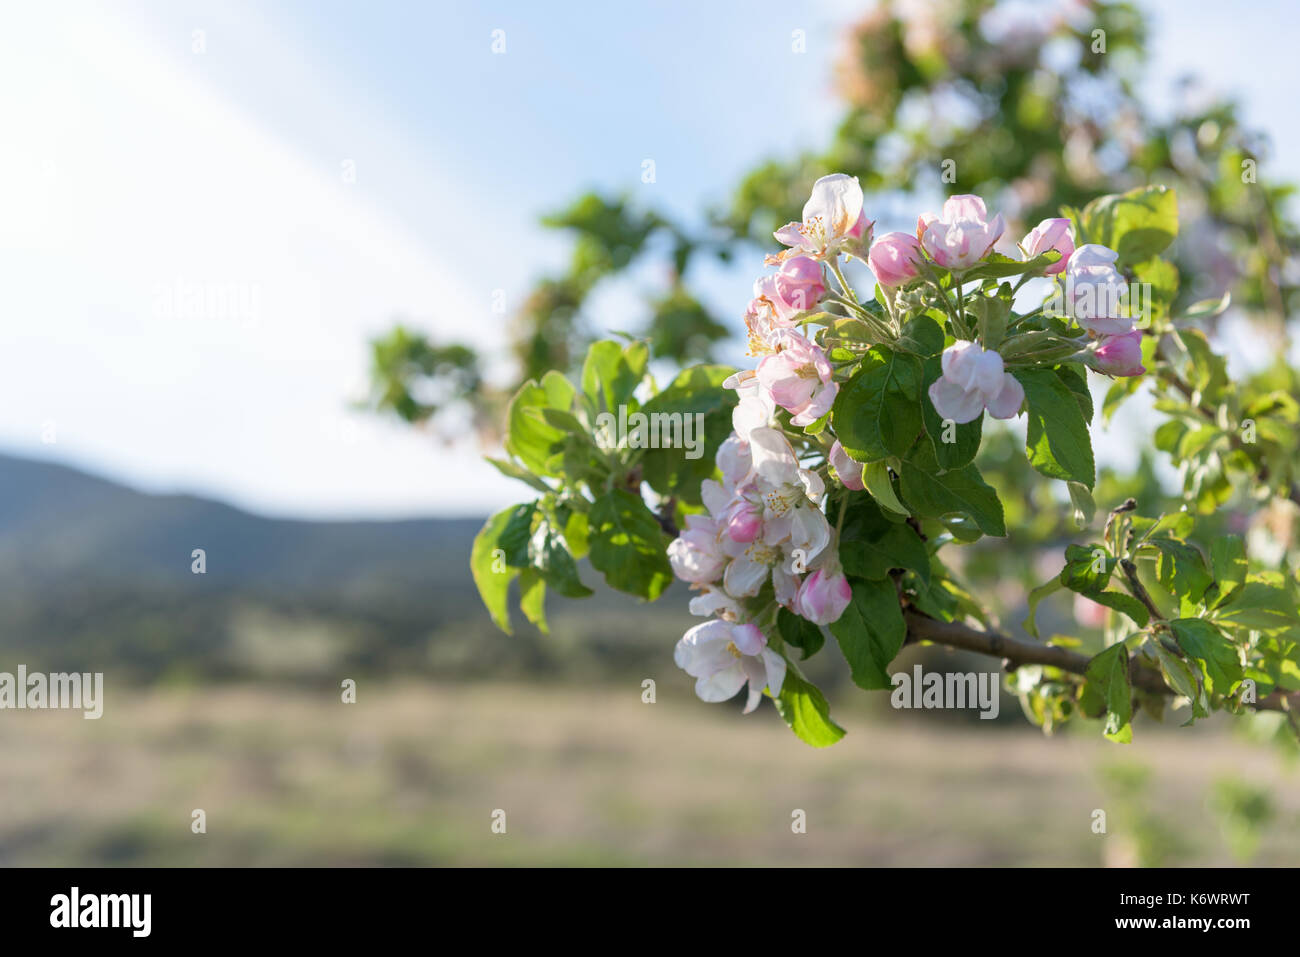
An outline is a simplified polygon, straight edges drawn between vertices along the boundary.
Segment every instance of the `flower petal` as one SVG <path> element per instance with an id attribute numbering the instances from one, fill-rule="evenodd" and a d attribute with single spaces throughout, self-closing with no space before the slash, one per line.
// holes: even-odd
<path id="1" fill-rule="evenodd" d="M 984 407 L 983 398 L 978 391 L 972 389 L 968 391 L 945 378 L 940 378 L 929 387 L 928 394 L 938 415 L 943 419 L 951 419 L 954 423 L 962 424 L 973 421 L 981 415 Z"/>
<path id="2" fill-rule="evenodd" d="M 995 419 L 1009 419 L 1017 416 L 1024 401 L 1025 395 L 1023 388 L 1012 374 L 1005 373 L 1001 387 L 998 391 L 986 400 L 988 411 Z"/>

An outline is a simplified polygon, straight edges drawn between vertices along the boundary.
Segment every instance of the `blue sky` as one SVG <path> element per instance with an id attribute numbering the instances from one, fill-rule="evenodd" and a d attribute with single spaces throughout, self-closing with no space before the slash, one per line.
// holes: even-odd
<path id="1" fill-rule="evenodd" d="M 469 447 L 447 449 L 423 435 L 346 408 L 365 382 L 365 340 L 400 315 L 444 336 L 490 345 L 501 341 L 505 319 L 490 309 L 494 289 L 516 304 L 534 278 L 564 261 L 568 245 L 536 226 L 537 216 L 590 186 L 629 190 L 685 217 L 725 197 L 737 177 L 759 159 L 825 143 L 839 111 L 829 88 L 839 29 L 863 7 L 847 3 L 469 4 L 254 3 L 226 1 L 13 7 L 0 34 L 0 261 L 6 299 L 0 367 L 0 450 L 75 464 L 151 490 L 192 490 L 267 513 L 313 517 L 478 513 L 518 497 Z M 1220 3 L 1162 3 L 1157 3 L 1152 96 L 1159 103 L 1174 76 L 1191 69 L 1244 98 L 1248 117 L 1274 135 L 1276 174 L 1300 180 L 1300 132 L 1289 121 L 1296 68 L 1287 44 L 1295 14 L 1285 3 L 1251 5 L 1249 18 Z M 704 293 L 720 309 L 739 316 L 758 262 L 709 272 Z M 613 313 L 636 301 L 631 289 L 614 289 L 599 301 Z M 640 183 L 641 163 L 655 160 L 656 183 Z M 790 52 L 795 29 L 806 31 L 807 53 Z M 492 53 L 493 30 L 504 30 L 506 53 Z"/>

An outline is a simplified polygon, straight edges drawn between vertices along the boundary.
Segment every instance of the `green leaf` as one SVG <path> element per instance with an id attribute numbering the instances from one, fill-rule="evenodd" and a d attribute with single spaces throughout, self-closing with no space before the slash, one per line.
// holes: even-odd
<path id="1" fill-rule="evenodd" d="M 1081 698 L 1081 705 L 1086 712 L 1103 711 L 1105 715 L 1104 736 L 1111 740 L 1123 743 L 1131 743 L 1132 693 L 1129 675 L 1129 658 L 1126 645 L 1121 642 L 1100 653 L 1092 659 L 1086 670 L 1084 696 L 1088 701 L 1087 705 Z"/>
<path id="2" fill-rule="evenodd" d="M 883 462 L 875 462 L 864 465 L 862 473 L 862 481 L 865 488 L 877 502 L 881 506 L 897 514 L 904 515 L 908 514 L 906 507 L 901 503 L 896 494 L 889 473 L 888 466 Z"/>
<path id="3" fill-rule="evenodd" d="M 548 585 L 561 595 L 572 598 L 589 597 L 594 592 L 581 582 L 573 556 L 569 552 L 561 532 L 546 518 L 533 533 L 528 546 L 528 553 L 531 565 L 538 570 Z"/>
<path id="4" fill-rule="evenodd" d="M 853 682 L 864 689 L 885 689 L 892 686 L 887 669 L 903 645 L 906 629 L 894 582 L 887 578 L 877 581 L 851 578 L 852 597 L 850 603 L 840 618 L 829 626 L 849 664 Z"/>
<path id="5" fill-rule="evenodd" d="M 1216 622 L 1226 627 L 1263 632 L 1270 635 L 1284 633 L 1300 624 L 1295 603 L 1285 589 L 1262 581 L 1248 581 L 1215 606 L 1213 615 Z"/>
<path id="6" fill-rule="evenodd" d="M 804 660 L 816 653 L 824 643 L 824 634 L 819 626 L 781 607 L 778 612 L 777 621 L 777 629 L 780 636 L 786 644 L 800 649 Z"/>
<path id="7" fill-rule="evenodd" d="M 1189 663 L 1163 646 L 1156 640 L 1147 644 L 1155 652 L 1166 685 L 1191 702 L 1192 712 L 1184 725 L 1192 724 L 1197 717 L 1204 717 L 1208 715 L 1208 703 L 1198 675 Z"/>
<path id="8" fill-rule="evenodd" d="M 1094 414 L 1094 404 L 1088 384 L 1085 367 L 1077 363 L 1065 363 L 1056 367 L 1054 371 L 1057 376 L 1070 391 L 1078 404 L 1086 424 L 1091 425 Z"/>
<path id="9" fill-rule="evenodd" d="M 1193 545 L 1173 538 L 1153 537 L 1143 544 L 1142 548 L 1153 548 L 1159 552 L 1156 568 L 1157 578 L 1162 585 L 1182 601 L 1185 608 L 1199 601 L 1213 580 L 1201 552 Z"/>
<path id="10" fill-rule="evenodd" d="M 640 497 L 621 489 L 615 489 L 596 499 L 588 515 L 590 560 L 593 567 L 602 573 L 612 587 L 649 600 L 657 598 L 671 581 L 672 575 L 666 552 L 665 536 L 657 520 Z"/>
<path id="11" fill-rule="evenodd" d="M 990 278 L 997 279 L 1021 275 L 1026 273 L 1043 274 L 1047 268 L 1060 260 L 1061 254 L 1055 250 L 1049 250 L 1041 255 L 1025 261 L 1013 259 L 1001 254 L 993 253 L 988 256 L 978 265 L 962 274 L 963 283 Z"/>
<path id="12" fill-rule="evenodd" d="M 1060 580 L 1063 585 L 1071 590 L 1087 596 L 1104 591 L 1118 561 L 1101 545 L 1085 546 L 1071 544 L 1065 549 L 1066 564 L 1060 575 Z"/>
<path id="13" fill-rule="evenodd" d="M 553 491 L 543 481 L 525 469 L 513 462 L 503 459 L 488 456 L 484 456 L 485 460 L 494 466 L 499 472 L 507 477 L 523 481 L 536 490 L 545 493 Z"/>
<path id="14" fill-rule="evenodd" d="M 1135 307 L 1130 309 L 1130 315 L 1140 323 L 1150 323 L 1165 318 L 1178 293 L 1180 279 L 1177 268 L 1170 262 L 1157 258 L 1153 258 L 1142 262 L 1135 263 L 1131 267 L 1135 283 L 1143 284 L 1149 292 L 1149 302 L 1145 299 L 1131 303 L 1131 307 L 1142 306 L 1140 315 Z"/>
<path id="15" fill-rule="evenodd" d="M 482 600 L 495 624 L 507 634 L 512 634 L 507 603 L 510 582 L 519 574 L 518 569 L 509 567 L 504 560 L 504 552 L 500 550 L 499 538 L 517 507 L 502 510 L 489 518 L 473 541 L 470 560 L 471 572 Z"/>
<path id="16" fill-rule="evenodd" d="M 1089 594 L 1085 596 L 1091 600 L 1126 615 L 1140 626 L 1145 627 L 1149 622 L 1149 612 L 1139 600 L 1128 594 L 1117 590 L 1106 590 Z"/>
<path id="17" fill-rule="evenodd" d="M 526 618 L 544 634 L 549 634 L 549 629 L 545 616 L 544 603 L 546 587 L 540 572 L 529 567 L 521 572 L 519 581 L 520 595 L 520 606 Z"/>
<path id="18" fill-rule="evenodd" d="M 524 568 L 530 564 L 529 543 L 532 536 L 533 520 L 537 510 L 537 501 L 519 505 L 510 510 L 510 515 L 499 537 L 497 546 L 504 551 L 506 565 Z"/>
<path id="19" fill-rule="evenodd" d="M 1221 597 L 1225 597 L 1238 587 L 1245 583 L 1248 571 L 1248 565 L 1244 545 L 1240 537 L 1233 535 L 1222 535 L 1215 537 L 1211 543 L 1211 566 L 1214 579 Z"/>
<path id="20" fill-rule="evenodd" d="M 857 461 L 867 463 L 905 454 L 922 428 L 921 411 L 918 404 L 921 390 L 921 369 L 918 359 L 877 346 L 864 355 L 861 367 L 838 392 L 832 410 L 832 420 L 836 434 L 845 450 Z"/>
<path id="21" fill-rule="evenodd" d="M 1096 511 L 1096 506 L 1092 495 L 1088 488 L 1081 483 L 1070 481 L 1067 485 L 1074 512 L 1073 517 L 1077 527 L 1084 528 L 1090 525 L 1095 517 Z"/>
<path id="22" fill-rule="evenodd" d="M 1140 187 L 1124 193 L 1099 197 L 1088 204 L 1083 211 L 1083 220 L 1089 241 L 1109 247 L 1119 254 L 1118 265 L 1123 268 L 1148 259 L 1160 253 L 1171 244 L 1178 234 L 1178 218 L 1176 198 L 1173 190 L 1160 185 Z"/>
<path id="23" fill-rule="evenodd" d="M 901 463 L 900 488 L 902 497 L 912 513 L 921 516 L 939 518 L 955 514 L 970 518 L 985 535 L 1004 536 L 1006 532 L 1002 506 L 994 489 L 985 483 L 974 465 L 970 465 L 940 473 L 936 462 L 934 448 L 928 443 L 919 443 L 909 460 Z"/>
<path id="24" fill-rule="evenodd" d="M 662 423 L 673 424 L 672 433 L 684 439 L 669 448 L 646 449 L 642 461 L 644 479 L 658 494 L 676 497 L 693 505 L 701 505 L 700 484 L 715 473 L 715 452 L 732 430 L 732 413 L 737 401 L 736 391 L 722 387 L 722 382 L 735 370 L 719 365 L 701 365 L 685 370 L 665 389 L 646 403 L 640 412 L 648 416 L 652 435 L 663 435 Z M 689 448 L 685 441 L 688 425 L 691 441 Z"/>
<path id="25" fill-rule="evenodd" d="M 1010 304 L 995 296 L 991 297 L 976 293 L 968 303 L 977 320 L 977 328 L 983 348 L 996 351 L 1006 336 Z"/>
<path id="26" fill-rule="evenodd" d="M 946 469 L 960 468 L 973 462 L 982 440 L 982 415 L 968 423 L 958 424 L 940 417 L 928 395 L 928 389 L 942 374 L 941 357 L 933 357 L 925 361 L 923 371 L 924 386 L 920 402 L 925 430 L 932 443 L 939 466 Z"/>
<path id="27" fill-rule="evenodd" d="M 540 384 L 530 381 L 524 384 L 511 400 L 507 413 L 508 432 L 505 444 L 507 451 L 519 459 L 526 469 L 540 475 L 556 476 L 560 474 L 557 462 L 550 461 L 561 449 L 568 434 L 546 423 L 541 413 L 546 407 L 570 412 L 575 394 L 573 387 L 560 375 L 553 371 L 547 373 Z"/>
<path id="28" fill-rule="evenodd" d="M 1207 690 L 1213 693 L 1226 694 L 1242 678 L 1243 674 L 1236 647 L 1210 622 L 1197 618 L 1181 618 L 1168 622 L 1181 649 L 1191 658 L 1201 662 Z"/>
<path id="29" fill-rule="evenodd" d="M 1042 369 L 1016 370 L 1014 375 L 1024 388 L 1028 409 L 1026 449 L 1030 464 L 1039 472 L 1052 478 L 1079 482 L 1091 490 L 1095 482 L 1095 467 L 1088 427 L 1075 395 L 1053 371 Z"/>
<path id="30" fill-rule="evenodd" d="M 941 324 L 927 314 L 920 314 L 906 322 L 903 327 L 903 333 L 897 343 L 899 349 L 917 356 L 928 357 L 939 355 L 943 351 L 945 338 Z"/>
<path id="31" fill-rule="evenodd" d="M 598 409 L 617 412 L 619 406 L 629 404 L 637 387 L 645 376 L 649 353 L 644 342 L 633 342 L 625 347 L 618 342 L 603 340 L 591 344 L 584 362 L 581 378 L 583 392 L 595 403 Z"/>
<path id="32" fill-rule="evenodd" d="M 891 521 L 884 517 L 874 502 L 864 497 L 858 497 L 846 518 L 841 534 L 839 556 L 847 575 L 870 579 L 882 579 L 888 577 L 890 570 L 896 568 L 915 571 L 928 583 L 930 571 L 930 557 L 924 543 L 915 531 L 907 523 Z"/>
<path id="33" fill-rule="evenodd" d="M 790 728 L 804 742 L 815 747 L 825 747 L 835 743 L 845 736 L 845 731 L 830 718 L 829 707 L 822 693 L 811 683 L 798 674 L 791 665 L 787 670 L 780 694 L 774 700 L 777 710 Z"/>

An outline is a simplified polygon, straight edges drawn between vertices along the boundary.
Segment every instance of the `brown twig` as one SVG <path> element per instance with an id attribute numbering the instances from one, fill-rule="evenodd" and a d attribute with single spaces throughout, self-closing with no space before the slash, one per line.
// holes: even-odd
<path id="1" fill-rule="evenodd" d="M 962 623 L 937 620 L 913 609 L 906 609 L 904 613 L 907 630 L 907 642 L 924 641 L 1004 659 L 1004 666 L 1008 672 L 1023 664 L 1039 664 L 1054 667 L 1073 674 L 1085 675 L 1092 658 L 1069 649 L 1013 638 L 1000 632 L 976 629 Z M 1130 660 L 1130 681 L 1135 688 L 1156 694 L 1175 695 L 1158 671 L 1141 666 L 1135 658 Z M 1274 692 L 1254 704 L 1255 710 L 1287 710 L 1288 703 L 1295 702 L 1290 707 L 1300 707 L 1300 692 L 1285 695 Z"/>

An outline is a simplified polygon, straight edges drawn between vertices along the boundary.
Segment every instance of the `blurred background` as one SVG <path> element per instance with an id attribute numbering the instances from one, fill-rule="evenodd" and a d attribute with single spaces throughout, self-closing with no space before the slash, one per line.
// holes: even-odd
<path id="1" fill-rule="evenodd" d="M 891 710 L 886 697 L 854 690 L 833 650 L 812 663 L 848 738 L 824 752 L 800 744 L 765 703 L 755 715 L 698 702 L 670 655 L 690 619 L 679 587 L 648 607 L 603 590 L 583 603 L 553 599 L 549 633 L 494 630 L 467 570 L 470 541 L 488 513 L 528 496 L 479 458 L 495 450 L 503 405 L 518 383 L 549 368 L 571 369 L 591 339 L 617 332 L 648 338 L 663 372 L 705 358 L 744 363 L 742 316 L 774 227 L 797 216 L 816 176 L 840 170 L 860 176 L 877 233 L 905 229 L 949 192 L 977 192 L 1009 219 L 1008 244 L 1062 206 L 1151 181 L 1177 188 L 1183 229 L 1175 248 L 1181 304 L 1232 293 L 1233 305 L 1209 331 L 1237 377 L 1261 377 L 1296 395 L 1297 234 L 1291 184 L 1300 179 L 1291 3 L 1148 2 L 663 3 L 651 9 L 584 5 L 177 2 L 8 8 L 0 41 L 0 287 L 5 293 L 0 391 L 0 670 L 104 672 L 104 718 L 72 712 L 0 712 L 0 865 L 483 864 L 1285 865 L 1300 861 L 1298 755 L 1269 720 L 1207 722 L 1194 730 L 1140 720 L 1133 746 L 1109 745 L 1087 724 L 1044 736 L 1005 692 L 999 718 Z M 963 574 L 1017 634 L 1028 586 L 1049 578 L 1076 532 L 1059 494 L 1027 470 L 1015 424 L 987 431 L 980 469 L 1001 492 L 1016 537 L 963 549 Z M 1098 425 L 1101 509 L 1135 495 L 1149 515 L 1179 500 L 1181 482 L 1149 439 L 1161 417 L 1140 393 L 1117 421 Z M 1274 562 L 1297 558 L 1297 507 L 1238 500 L 1212 488 L 1214 519 Z M 1094 608 L 1059 597 L 1039 611 L 1043 634 L 1099 627 Z M 898 666 L 992 671 L 995 661 L 909 648 Z M 807 834 L 790 833 L 793 810 L 807 812 Z M 206 811 L 207 833 L 191 833 L 192 810 Z M 356 704 L 340 701 L 343 680 L 356 681 Z M 1093 833 L 1094 809 L 1107 811 L 1107 833 Z"/>

